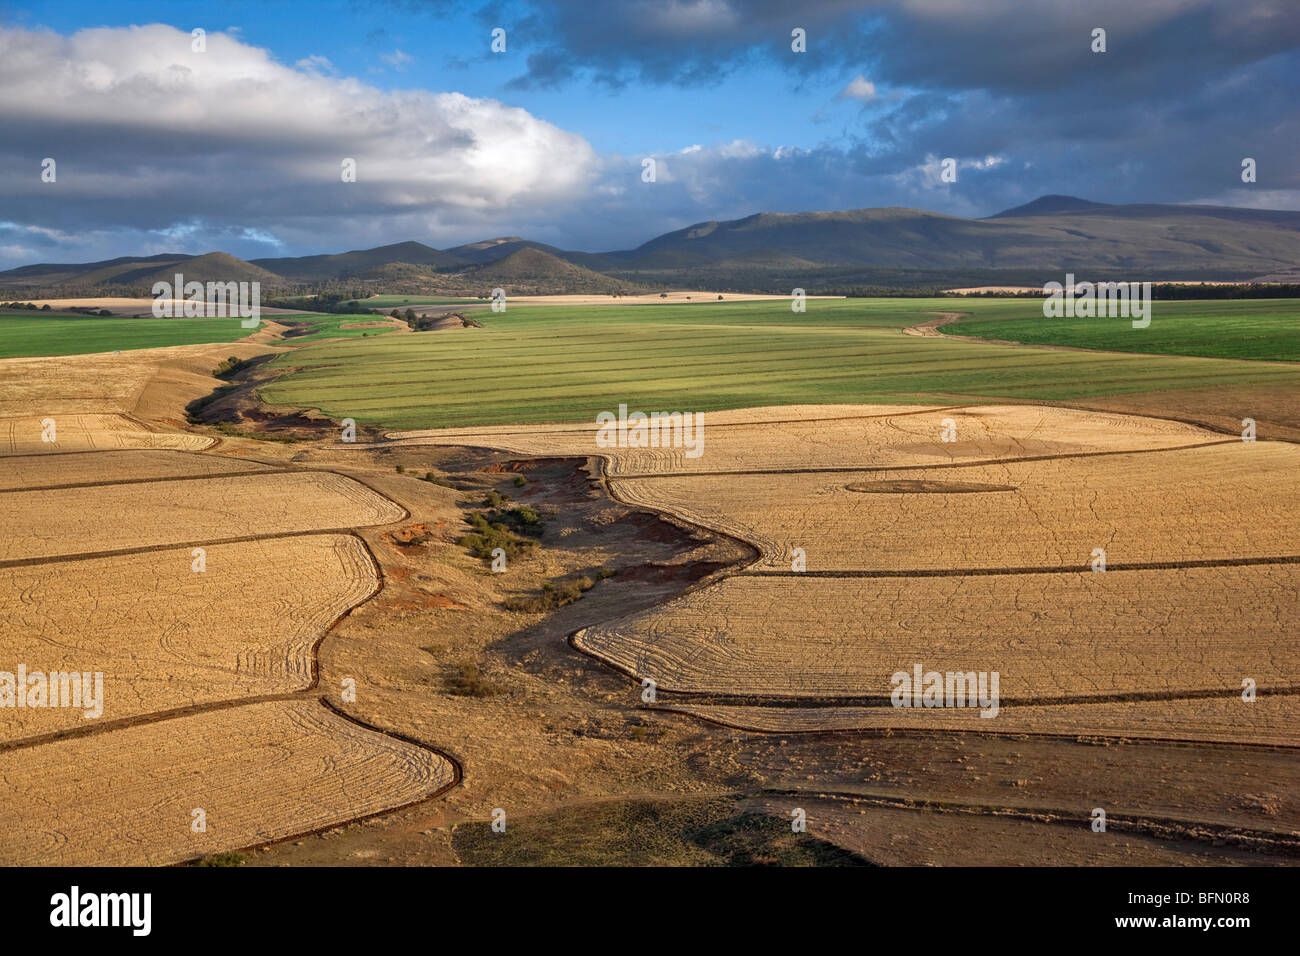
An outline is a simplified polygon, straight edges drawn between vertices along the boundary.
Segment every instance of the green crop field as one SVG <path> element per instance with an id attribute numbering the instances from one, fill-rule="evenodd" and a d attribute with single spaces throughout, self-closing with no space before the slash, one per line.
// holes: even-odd
<path id="1" fill-rule="evenodd" d="M 1037 349 L 904 334 L 903 328 L 934 318 L 933 312 L 959 310 L 983 314 L 1041 314 L 1041 300 L 850 299 L 809 301 L 807 313 L 793 314 L 786 302 L 571 307 L 533 306 L 500 313 L 478 312 L 485 328 L 349 339 L 309 346 L 276 359 L 279 366 L 297 368 L 261 389 L 264 400 L 398 428 L 587 420 L 624 402 L 637 409 L 701 411 L 789 403 L 886 402 L 959 402 L 998 399 L 1066 401 L 1152 390 L 1244 385 L 1300 387 L 1300 366 L 1258 361 Z M 1168 302 L 1156 316 L 1206 312 L 1204 302 Z"/>
<path id="2" fill-rule="evenodd" d="M 392 331 L 381 328 L 345 328 L 344 326 L 386 321 L 388 317 L 371 314 L 314 314 L 291 314 L 268 316 L 270 320 L 286 324 L 301 325 L 311 329 L 307 334 L 291 336 L 290 342 L 301 343 L 336 338 L 366 338 L 379 335 L 388 334 Z"/>
<path id="3" fill-rule="evenodd" d="M 167 346 L 229 342 L 245 337 L 256 330 L 242 328 L 238 318 L 183 318 L 175 319 L 107 317 L 102 318 L 29 312 L 21 315 L 0 314 L 0 357 L 27 357 L 106 352 Z"/>
<path id="4" fill-rule="evenodd" d="M 952 309 L 977 313 L 942 329 L 945 333 L 1034 344 L 1059 345 L 1094 349 L 1246 359 L 1300 360 L 1300 301 L 1284 300 L 1153 301 L 1151 325 L 1136 330 L 1127 318 L 1043 318 L 1040 303 L 1027 310 L 1023 301 L 984 300 L 978 309 L 952 305 Z"/>

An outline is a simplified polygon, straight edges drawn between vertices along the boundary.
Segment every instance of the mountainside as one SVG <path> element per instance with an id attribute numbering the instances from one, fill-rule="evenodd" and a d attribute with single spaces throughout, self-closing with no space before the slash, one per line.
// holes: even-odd
<path id="1" fill-rule="evenodd" d="M 469 262 L 481 265 L 500 260 L 519 250 L 528 248 L 537 249 L 563 259 L 569 254 L 556 247 L 523 239 L 519 237 L 503 237 L 458 246 L 447 250 L 447 254 Z"/>
<path id="2" fill-rule="evenodd" d="M 661 236 L 631 251 L 610 256 L 620 272 L 654 272 L 704 267 L 725 260 L 732 266 L 771 258 L 775 252 L 825 266 L 919 269 L 1025 269 L 1049 271 L 1131 271 L 1157 279 L 1169 273 L 1203 272 L 1207 277 L 1252 276 L 1285 268 L 1300 260 L 1300 213 L 1202 206 L 1110 206 L 1062 197 L 1047 197 L 979 221 L 909 209 L 893 208 L 793 214 L 763 213 L 733 221 L 702 223 Z"/>
<path id="3" fill-rule="evenodd" d="M 628 283 L 574 264 L 537 248 L 524 247 L 504 257 L 467 271 L 460 279 L 467 286 L 481 289 L 485 293 L 496 287 L 506 288 L 508 294 L 611 293 L 628 290 Z"/>
<path id="4" fill-rule="evenodd" d="M 290 258 L 267 258 L 252 260 L 253 264 L 291 281 L 304 283 L 365 277 L 381 267 L 396 263 L 431 266 L 436 270 L 456 269 L 470 265 L 471 261 L 414 241 L 409 241 L 363 250 L 356 250 L 343 253 Z"/>
<path id="5" fill-rule="evenodd" d="M 140 288 L 180 270 L 197 281 L 259 280 L 271 288 L 346 283 L 352 288 L 429 293 L 503 287 L 512 292 L 616 292 L 632 284 L 711 287 L 727 290 L 775 291 L 800 286 L 825 289 L 873 285 L 907 288 L 981 284 L 1038 284 L 1070 272 L 1097 279 L 1243 280 L 1263 276 L 1294 276 L 1300 259 L 1300 212 L 1192 205 L 1111 205 L 1053 194 L 980 220 L 897 207 L 802 213 L 759 213 L 736 220 L 703 222 L 653 238 L 635 249 L 603 253 L 568 251 L 511 235 L 441 250 L 413 241 L 329 255 L 244 261 L 221 253 L 127 257 L 85 264 L 38 264 L 0 273 L 0 287 L 12 295 L 38 289 L 86 293 L 94 290 Z"/>
<path id="6" fill-rule="evenodd" d="M 215 252 L 187 259 L 174 265 L 142 274 L 131 281 L 150 286 L 155 282 L 163 281 L 174 283 L 176 273 L 183 275 L 185 282 L 260 282 L 263 286 L 272 287 L 283 283 L 282 278 L 261 267 L 221 252 Z"/>

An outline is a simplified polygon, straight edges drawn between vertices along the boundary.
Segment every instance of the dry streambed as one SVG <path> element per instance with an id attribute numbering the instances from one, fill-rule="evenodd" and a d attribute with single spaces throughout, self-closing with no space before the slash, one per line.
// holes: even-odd
<path id="1" fill-rule="evenodd" d="M 578 632 L 575 645 L 635 677 L 654 679 L 673 705 L 733 726 L 769 730 L 899 728 L 1088 734 L 1293 744 L 1300 736 L 1292 701 L 1274 696 L 1258 708 L 1240 697 L 1244 680 L 1276 694 L 1300 689 L 1294 621 L 1299 611 L 1300 448 L 1279 442 L 1242 443 L 1195 426 L 1135 416 L 1030 406 L 943 408 L 845 406 L 749 410 L 705 416 L 703 455 L 688 459 L 683 449 L 600 448 L 592 424 L 395 433 L 398 443 L 497 447 L 529 455 L 602 455 L 616 497 L 748 540 L 763 553 L 758 564 L 661 606 Z M 948 709 L 740 707 L 777 699 L 888 704 L 892 675 L 920 663 L 925 670 L 998 673 L 1005 706 L 996 719 Z M 673 692 L 713 696 L 706 704 L 670 700 Z M 1108 571 L 1093 571 L 1102 548 Z"/>

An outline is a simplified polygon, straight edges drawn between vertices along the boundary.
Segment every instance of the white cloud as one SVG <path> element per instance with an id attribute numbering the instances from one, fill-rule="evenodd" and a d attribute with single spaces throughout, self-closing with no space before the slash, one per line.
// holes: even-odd
<path id="1" fill-rule="evenodd" d="M 312 55 L 296 62 L 295 67 L 303 71 L 323 75 L 337 75 L 337 70 L 329 59 L 322 55 Z"/>
<path id="2" fill-rule="evenodd" d="M 55 201 L 72 217 L 90 215 L 77 201 L 94 197 L 98 216 L 119 216 L 119 224 L 157 231 L 178 220 L 240 219 L 240 229 L 291 225 L 298 219 L 413 213 L 441 222 L 506 208 L 524 214 L 584 193 L 599 163 L 585 139 L 496 100 L 424 91 L 382 91 L 353 78 L 326 75 L 317 57 L 292 67 L 225 33 L 209 33 L 206 53 L 191 52 L 190 35 L 163 24 L 137 27 L 87 29 L 65 37 L 52 32 L 0 28 L 0 161 L 13 168 L 34 153 L 59 161 L 57 184 L 42 184 L 38 175 L 0 180 L 0 202 L 15 220 L 41 221 Z M 341 183 L 341 162 L 345 157 L 357 160 L 358 182 Z"/>
<path id="3" fill-rule="evenodd" d="M 394 49 L 391 53 L 381 54 L 379 58 L 396 70 L 401 71 L 405 69 L 406 64 L 412 62 L 413 58 L 400 49 Z"/>
<path id="4" fill-rule="evenodd" d="M 877 95 L 874 83 L 868 80 L 860 74 L 852 79 L 838 95 L 839 99 L 851 99 L 866 102 L 876 99 Z"/>

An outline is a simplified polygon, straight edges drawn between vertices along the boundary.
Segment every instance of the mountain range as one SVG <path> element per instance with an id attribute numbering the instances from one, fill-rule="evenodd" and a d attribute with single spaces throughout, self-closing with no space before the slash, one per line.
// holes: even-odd
<path id="1" fill-rule="evenodd" d="M 167 254 L 79 264 L 38 264 L 0 272 L 0 288 L 8 294 L 63 291 L 74 294 L 128 291 L 146 295 L 151 284 L 183 271 L 187 280 L 259 280 L 272 291 L 345 285 L 396 292 L 482 294 L 499 285 L 512 293 L 611 292 L 670 286 L 695 286 L 737 291 L 786 291 L 796 285 L 817 289 L 872 285 L 925 285 L 999 283 L 1039 284 L 1068 272 L 1094 279 L 1216 280 L 1295 279 L 1300 268 L 1300 212 L 1197 205 L 1112 205 L 1053 194 L 979 220 L 895 207 L 807 213 L 759 213 L 737 220 L 703 222 L 659 236 L 634 249 L 603 253 L 572 251 L 514 236 L 491 239 L 441 250 L 413 241 L 334 254 L 244 261 L 217 251 L 203 255 Z"/>

